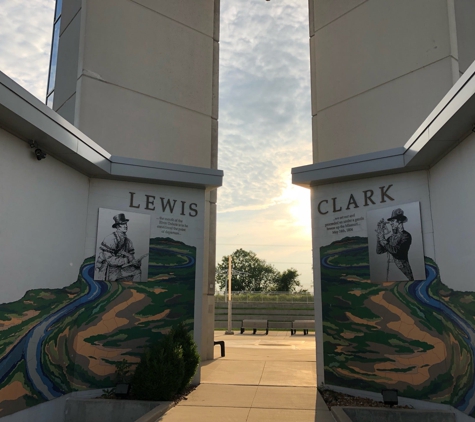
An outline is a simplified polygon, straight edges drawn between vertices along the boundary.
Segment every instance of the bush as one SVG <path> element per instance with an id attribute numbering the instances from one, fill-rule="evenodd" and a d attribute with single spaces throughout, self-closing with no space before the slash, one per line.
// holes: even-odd
<path id="1" fill-rule="evenodd" d="M 195 343 L 183 324 L 180 324 L 175 327 L 157 343 L 148 348 L 144 353 L 139 364 L 136 369 L 131 385 L 133 397 L 140 400 L 155 400 L 170 401 L 178 394 L 182 393 L 194 375 L 198 366 L 199 358 Z"/>
<path id="2" fill-rule="evenodd" d="M 184 362 L 184 375 L 179 392 L 183 391 L 191 381 L 198 367 L 200 359 L 196 345 L 191 335 L 188 331 L 184 323 L 181 323 L 171 329 L 170 334 L 172 336 L 175 343 L 181 345 Z"/>

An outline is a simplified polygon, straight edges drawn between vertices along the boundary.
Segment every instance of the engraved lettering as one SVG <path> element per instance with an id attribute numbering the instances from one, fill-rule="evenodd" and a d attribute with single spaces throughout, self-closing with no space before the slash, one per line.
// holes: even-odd
<path id="1" fill-rule="evenodd" d="M 324 212 L 321 209 L 321 205 L 324 203 L 328 204 L 328 200 L 322 200 L 318 205 L 317 209 L 318 209 L 319 214 L 323 215 L 328 214 L 328 211 Z"/>
<path id="2" fill-rule="evenodd" d="M 369 189 L 371 190 L 367 190 L 363 191 L 364 195 L 364 202 L 365 200 L 364 206 L 368 206 L 370 201 L 372 204 L 376 204 L 372 198 L 373 194 L 374 194 L 373 190 Z"/>
<path id="3" fill-rule="evenodd" d="M 135 192 L 129 192 L 130 194 L 130 202 L 129 207 L 134 208 L 140 208 L 140 204 L 136 205 L 134 205 L 134 198 Z"/>

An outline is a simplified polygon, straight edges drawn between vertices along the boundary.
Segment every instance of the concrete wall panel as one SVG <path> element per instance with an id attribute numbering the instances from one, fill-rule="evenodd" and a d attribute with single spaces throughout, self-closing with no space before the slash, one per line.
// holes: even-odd
<path id="1" fill-rule="evenodd" d="M 0 232 L 0 245 L 2 252 L 0 258 L 2 294 L 1 303 L 19 300 L 29 289 L 40 288 L 57 288 L 67 286 L 77 279 L 79 269 L 84 259 L 85 231 L 88 197 L 89 179 L 49 156 L 45 160 L 37 161 L 29 146 L 15 137 L 0 129 L 0 139 L 2 143 L 2 153 L 0 157 L 0 213 L 3 223 Z"/>
<path id="2" fill-rule="evenodd" d="M 82 0 L 65 0 L 62 2 L 61 25 L 61 33 L 68 27 L 70 23 L 76 15 L 80 10 L 82 5 Z"/>
<path id="3" fill-rule="evenodd" d="M 453 59 L 447 58 L 396 80 L 390 84 L 386 84 L 336 105 L 320 112 L 314 119 L 313 141 L 314 145 L 314 160 L 319 162 L 403 146 L 413 133 L 452 86 Z"/>
<path id="4" fill-rule="evenodd" d="M 314 0 L 313 14 L 314 14 L 315 31 L 317 31 L 324 26 L 329 24 L 360 5 L 369 0 L 350 0 L 352 1 L 344 0 Z"/>
<path id="5" fill-rule="evenodd" d="M 213 30 L 214 24 L 213 20 L 214 8 L 214 0 L 132 0 L 133 1 L 160 14 L 209 36 L 213 38 Z"/>
<path id="6" fill-rule="evenodd" d="M 475 180 L 475 169 L 473 165 L 473 158 L 475 154 L 475 135 L 471 135 L 452 151 L 430 171 L 430 190 L 434 228 L 436 259 L 439 266 L 442 278 L 453 289 L 461 291 L 474 291 L 473 262 L 473 252 L 475 248 L 475 239 L 472 228 L 473 212 L 475 205 L 475 192 L 473 188 L 473 180 Z"/>
<path id="7" fill-rule="evenodd" d="M 57 110 L 56 110 L 58 114 L 59 114 L 69 122 L 74 125 L 75 119 L 76 98 L 76 94 L 74 94 Z"/>
<path id="8" fill-rule="evenodd" d="M 53 109 L 57 112 L 63 105 L 76 91 L 76 87 L 78 74 L 79 40 L 80 34 L 81 14 L 77 14 L 76 16 L 61 36 L 59 46 L 56 78 L 54 104 Z"/>
<path id="9" fill-rule="evenodd" d="M 211 118 L 195 112 L 131 91 L 87 77 L 81 77 L 79 88 L 83 99 L 80 106 L 78 126 L 90 137 L 99 143 L 102 147 L 116 155 L 128 157 L 204 167 L 210 167 L 211 147 Z"/>
<path id="10" fill-rule="evenodd" d="M 87 14 L 84 55 L 84 72 L 93 75 L 98 79 L 205 114 L 211 115 L 213 70 L 213 39 L 138 4 L 127 0 L 106 0 L 102 1 L 88 1 L 86 10 Z"/>
<path id="11" fill-rule="evenodd" d="M 315 35 L 316 40 L 313 52 L 318 68 L 316 75 L 317 104 L 318 111 L 435 62 L 451 54 L 447 0 L 397 0 L 378 0 L 366 2 L 319 31 Z"/>
<path id="12" fill-rule="evenodd" d="M 475 59 L 475 49 L 474 45 L 475 39 L 475 27 L 474 23 L 475 9 L 475 2 L 472 0 L 455 0 L 455 13 L 456 23 L 457 39 L 459 60 L 460 72 L 464 73 L 470 65 Z"/>

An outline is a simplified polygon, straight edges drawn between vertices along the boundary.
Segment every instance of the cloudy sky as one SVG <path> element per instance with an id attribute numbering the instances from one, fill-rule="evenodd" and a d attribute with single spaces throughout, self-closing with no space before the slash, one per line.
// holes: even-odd
<path id="1" fill-rule="evenodd" d="M 240 247 L 253 251 L 280 270 L 294 266 L 301 274 L 301 282 L 308 288 L 312 281 L 309 190 L 291 185 L 290 168 L 311 163 L 311 120 L 309 79 L 308 2 L 304 0 L 221 0 L 220 81 L 220 108 L 219 167 L 225 171 L 224 185 L 218 192 L 218 229 L 217 254 L 218 258 Z"/>
<path id="2" fill-rule="evenodd" d="M 291 185 L 290 168 L 311 163 L 311 126 L 307 0 L 221 0 L 219 168 L 225 171 L 224 186 L 219 190 L 217 259 L 241 247 L 253 251 L 280 270 L 293 267 L 299 270 L 301 283 L 308 289 L 312 281 L 311 264 L 310 210 L 309 191 Z M 52 30 L 54 0 L 0 0 L 0 69 L 37 97 L 44 101 Z"/>

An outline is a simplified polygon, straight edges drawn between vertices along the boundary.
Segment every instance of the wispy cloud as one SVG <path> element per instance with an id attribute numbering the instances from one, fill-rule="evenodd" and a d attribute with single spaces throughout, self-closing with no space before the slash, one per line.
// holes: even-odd
<path id="1" fill-rule="evenodd" d="M 52 32 L 53 17 L 55 0 L 0 0 L 0 70 L 6 74 L 38 98 L 44 100 L 45 96 Z"/>
<path id="2" fill-rule="evenodd" d="M 220 80 L 220 110 L 219 167 L 225 171 L 224 185 L 218 193 L 218 237 L 217 258 L 238 248 L 250 249 L 280 269 L 295 267 L 302 273 L 302 281 L 308 286 L 311 280 L 310 211 L 309 192 L 291 185 L 290 168 L 311 163 L 311 124 L 307 1 L 301 0 L 265 1 L 261 0 L 221 0 Z"/>

